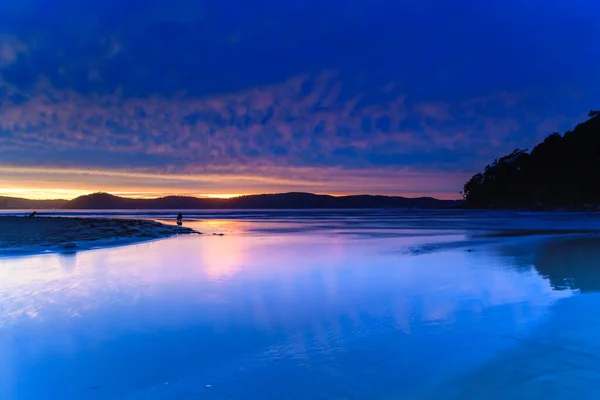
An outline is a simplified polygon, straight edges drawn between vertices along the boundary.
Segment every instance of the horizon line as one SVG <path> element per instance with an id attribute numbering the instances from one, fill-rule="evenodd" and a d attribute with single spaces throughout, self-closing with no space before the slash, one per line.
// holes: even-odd
<path id="1" fill-rule="evenodd" d="M 459 198 L 441 198 L 436 196 L 424 195 L 395 195 L 362 193 L 358 194 L 346 194 L 324 193 L 301 191 L 293 191 L 271 192 L 241 194 L 210 194 L 188 193 L 175 194 L 157 193 L 148 193 L 152 196 L 144 196 L 139 193 L 121 192 L 115 191 L 111 192 L 102 190 L 93 192 L 89 192 L 71 197 L 31 197 L 24 195 L 17 195 L 5 192 L 0 190 L 0 197 L 29 200 L 34 201 L 71 201 L 80 197 L 101 194 L 106 194 L 117 197 L 129 199 L 150 200 L 168 197 L 189 197 L 201 199 L 220 199 L 224 200 L 248 196 L 268 195 L 272 195 L 296 193 L 301 193 L 322 196 L 340 197 L 361 196 L 370 196 L 374 197 L 378 196 L 389 197 L 416 198 L 431 198 L 439 200 L 444 200 L 453 201 L 462 200 Z"/>

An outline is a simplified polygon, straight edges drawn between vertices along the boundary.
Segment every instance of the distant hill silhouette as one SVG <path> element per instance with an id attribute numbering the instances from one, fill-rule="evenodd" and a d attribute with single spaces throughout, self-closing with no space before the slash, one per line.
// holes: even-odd
<path id="1" fill-rule="evenodd" d="M 518 149 L 486 166 L 484 172 L 475 175 L 463 186 L 464 208 L 493 208 L 572 209 L 598 209 L 600 205 L 600 111 L 590 111 L 589 115 L 590 119 L 580 124 L 572 131 L 568 131 L 562 136 L 556 132 L 550 135 L 530 152 Z"/>
<path id="2" fill-rule="evenodd" d="M 462 201 L 446 200 L 440 200 L 428 197 L 412 198 L 362 195 L 337 197 L 326 195 L 317 195 L 309 193 L 291 193 L 251 195 L 225 199 L 172 196 L 150 199 L 138 199 L 124 198 L 105 193 L 97 193 L 79 197 L 64 204 L 62 208 L 67 209 L 214 209 L 313 209 L 317 208 L 332 209 L 355 208 L 363 209 L 374 208 L 424 208 L 428 209 L 457 207 Z"/>
<path id="3" fill-rule="evenodd" d="M 60 199 L 52 200 L 37 200 L 0 196 L 0 209 L 56 209 L 61 208 L 69 201 Z"/>

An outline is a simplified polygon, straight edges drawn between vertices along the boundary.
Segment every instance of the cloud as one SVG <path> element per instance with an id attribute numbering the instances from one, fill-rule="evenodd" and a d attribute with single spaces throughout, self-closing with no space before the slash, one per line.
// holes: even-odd
<path id="1" fill-rule="evenodd" d="M 0 144 L 6 149 L 40 152 L 40 161 L 55 164 L 69 152 L 93 152 L 101 159 L 101 152 L 131 156 L 120 160 L 109 160 L 117 166 L 127 167 L 137 159 L 162 160 L 180 171 L 190 167 L 228 165 L 336 166 L 352 169 L 379 166 L 378 157 L 390 166 L 427 168 L 444 166 L 459 169 L 465 157 L 474 157 L 473 146 L 496 146 L 499 126 L 503 137 L 518 133 L 519 127 L 508 120 L 481 113 L 471 116 L 469 104 L 425 103 L 407 104 L 407 95 L 397 91 L 391 94 L 391 85 L 382 89 L 361 91 L 345 91 L 345 83 L 333 72 L 327 71 L 319 74 L 294 76 L 281 83 L 227 94 L 213 95 L 200 98 L 181 95 L 171 97 L 153 96 L 138 98 L 125 97 L 118 91 L 110 95 L 83 94 L 70 90 L 58 90 L 42 78 L 32 91 L 25 92 L 4 83 L 7 96 L 0 106 Z M 26 101 L 13 101 L 18 95 Z"/>
<path id="2" fill-rule="evenodd" d="M 14 36 L 10 35 L 0 35 L 0 68 L 5 67 L 16 62 L 18 59 L 19 55 L 27 54 L 28 50 L 28 46 Z"/>
<path id="3" fill-rule="evenodd" d="M 280 83 L 224 94 L 194 97 L 183 94 L 172 96 L 125 97 L 121 90 L 105 95 L 56 88 L 42 76 L 33 88 L 26 91 L 6 82 L 0 82 L 0 151 L 1 165 L 15 169 L 43 166 L 67 183 L 60 171 L 99 171 L 72 174 L 79 179 L 91 179 L 89 188 L 114 187 L 122 192 L 127 184 L 142 191 L 165 191 L 170 187 L 185 191 L 211 188 L 222 193 L 297 190 L 343 193 L 426 194 L 455 198 L 465 179 L 492 159 L 516 147 L 530 147 L 532 135 L 542 118 L 520 112 L 519 105 L 526 97 L 503 92 L 464 100 L 458 103 L 416 100 L 392 84 L 359 90 L 351 86 L 335 71 L 294 76 Z"/>
<path id="4" fill-rule="evenodd" d="M 429 119 L 442 122 L 451 121 L 452 117 L 450 113 L 450 104 L 446 103 L 423 103 L 417 104 L 414 108 L 415 112 L 421 117 L 425 119 Z"/>

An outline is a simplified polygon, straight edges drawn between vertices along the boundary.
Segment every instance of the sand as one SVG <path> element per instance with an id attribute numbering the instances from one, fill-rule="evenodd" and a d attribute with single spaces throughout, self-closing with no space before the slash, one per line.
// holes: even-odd
<path id="1" fill-rule="evenodd" d="M 29 254 L 48 252 L 65 252 L 130 244 L 150 240 L 164 238 L 176 235 L 198 233 L 189 228 L 162 224 L 158 222 L 147 220 L 92 218 L 40 217 L 31 218 L 11 216 L 0 217 L 0 255 Z"/>

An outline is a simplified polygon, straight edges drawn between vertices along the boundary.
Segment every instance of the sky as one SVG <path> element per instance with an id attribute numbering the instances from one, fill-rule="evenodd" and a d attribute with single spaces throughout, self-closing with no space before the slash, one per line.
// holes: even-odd
<path id="1" fill-rule="evenodd" d="M 600 8 L 598 0 L 545 1 L 537 0 L 351 0 L 205 0 L 83 1 L 71 0 L 5 0 L 0 3 L 0 195 L 36 198 L 68 198 L 100 190 L 132 197 L 152 197 L 170 194 L 225 197 L 238 194 L 302 191 L 340 195 L 360 193 L 458 198 L 465 180 L 495 159 L 517 148 L 530 148 L 551 132 L 562 132 L 585 120 L 588 110 L 600 108 L 600 24 L 596 23 Z"/>

